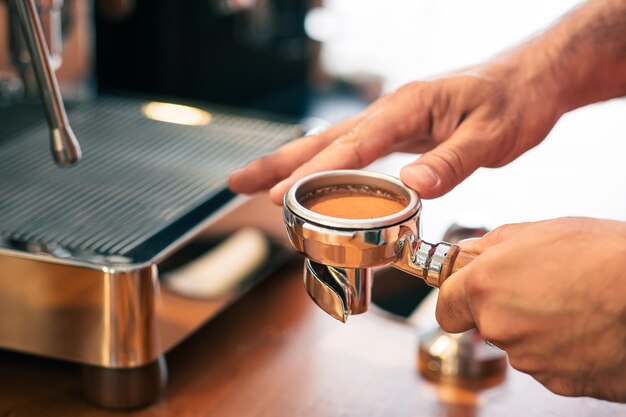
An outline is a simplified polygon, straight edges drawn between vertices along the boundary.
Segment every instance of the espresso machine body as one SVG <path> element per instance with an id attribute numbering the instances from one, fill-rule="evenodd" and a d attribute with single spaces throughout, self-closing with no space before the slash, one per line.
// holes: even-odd
<path id="1" fill-rule="evenodd" d="M 230 233 L 239 226 L 248 202 L 231 194 L 225 186 L 228 173 L 302 133 L 300 126 L 280 117 L 254 114 L 196 100 L 211 98 L 208 93 L 193 100 L 181 90 L 138 88 L 124 95 L 95 95 L 92 5 L 87 1 L 51 1 L 68 20 L 59 29 L 65 36 L 62 50 L 51 48 L 48 63 L 67 104 L 67 119 L 82 149 L 82 159 L 70 167 L 58 167 L 47 146 L 53 124 L 45 120 L 41 102 L 34 93 L 41 90 L 45 101 L 50 90 L 40 84 L 34 89 L 27 48 L 16 50 L 24 44 L 17 41 L 16 17 L 0 1 L 0 18 L 7 22 L 0 35 L 0 237 L 0 347 L 83 364 L 86 396 L 99 405 L 116 408 L 135 407 L 156 400 L 167 378 L 162 355 L 250 288 L 251 280 L 217 297 L 203 300 L 187 298 L 163 285 L 160 270 L 192 242 L 201 242 L 212 233 Z M 132 14 L 140 10 L 141 3 L 112 2 L 131 6 L 119 13 L 109 14 L 108 19 L 133 19 Z M 108 90 L 131 90 L 109 81 Z M 270 222 L 262 219 L 253 225 L 265 230 Z M 38 14 L 44 16 L 46 1 L 38 4 Z M 63 22 L 45 16 L 40 23 Z M 163 102 L 176 93 L 176 105 Z M 44 29 L 47 44 L 54 29 Z M 277 262 L 286 253 L 278 251 L 273 260 Z M 31 0 L 10 0 L 27 4 Z"/>

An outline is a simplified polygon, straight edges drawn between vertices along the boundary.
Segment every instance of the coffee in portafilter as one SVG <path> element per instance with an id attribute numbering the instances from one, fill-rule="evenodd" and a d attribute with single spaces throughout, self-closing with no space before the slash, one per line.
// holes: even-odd
<path id="1" fill-rule="evenodd" d="M 369 219 L 385 217 L 396 213 L 404 209 L 409 202 L 400 196 L 391 193 L 385 190 L 364 186 L 341 185 L 321 188 L 304 195 L 299 202 L 307 209 L 316 213 L 335 218 L 352 219 Z"/>

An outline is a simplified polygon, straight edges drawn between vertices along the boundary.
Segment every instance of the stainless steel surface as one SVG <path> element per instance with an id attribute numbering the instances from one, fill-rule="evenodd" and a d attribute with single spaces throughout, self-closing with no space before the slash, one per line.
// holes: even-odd
<path id="1" fill-rule="evenodd" d="M 506 377 L 507 361 L 504 352 L 488 346 L 477 332 L 473 330 L 458 334 L 450 334 L 437 329 L 421 334 L 418 358 L 418 365 L 420 372 L 426 379 L 440 384 L 460 386 L 472 389 L 485 389 L 502 383 Z"/>
<path id="2" fill-rule="evenodd" d="M 140 367 L 121 370 L 83 365 L 81 374 L 83 385 L 83 391 L 87 399 L 99 406 L 111 409 L 126 409 L 140 407 L 158 400 L 165 389 L 168 377 L 167 366 L 163 355 L 156 361 Z"/>
<path id="3" fill-rule="evenodd" d="M 199 327 L 243 294 L 254 282 L 249 281 L 216 298 L 199 300 L 182 296 L 161 285 L 157 276 L 160 265 L 132 266 L 123 265 L 119 268 L 104 261 L 99 267 L 91 265 L 64 264 L 49 253 L 31 254 L 14 250 L 0 250 L 0 347 L 115 370 L 127 370 L 148 366 L 187 337 Z M 222 236 L 236 230 L 244 223 L 249 227 L 280 228 L 279 209 L 273 206 L 265 196 L 260 202 L 258 198 L 238 202 L 237 206 L 211 216 L 212 223 L 203 229 L 201 235 Z M 248 214 L 251 210 L 259 216 L 250 223 Z"/>
<path id="4" fill-rule="evenodd" d="M 438 286 L 452 273 L 452 266 L 460 250 L 459 246 L 446 243 L 430 244 L 422 240 L 419 231 L 419 220 L 421 205 L 418 195 L 395 178 L 381 174 L 351 170 L 341 170 L 317 173 L 304 178 L 294 184 L 285 196 L 283 214 L 289 238 L 294 248 L 308 258 L 305 268 L 305 283 L 308 292 L 318 305 L 332 316 L 345 322 L 349 314 L 358 314 L 368 310 L 369 297 L 355 297 L 354 294 L 360 294 L 360 286 L 371 289 L 372 272 L 357 274 L 363 279 L 355 280 L 344 279 L 342 275 L 351 276 L 354 271 L 388 264 L 423 279 L 431 286 Z M 371 219 L 343 219 L 326 216 L 306 209 L 302 203 L 302 198 L 317 190 L 326 190 L 333 186 L 365 186 L 396 196 L 409 202 L 404 209 L 390 216 Z"/>
<path id="5" fill-rule="evenodd" d="M 118 271 L 114 268 L 103 266 L 100 270 L 76 268 L 51 262 L 43 256 L 38 260 L 17 257 L 5 252 L 0 252 L 0 347 L 109 367 L 136 367 L 156 360 L 162 349 L 158 331 L 157 315 L 159 291 L 156 266 L 150 266 L 132 271 Z"/>
<path id="6" fill-rule="evenodd" d="M 7 0 L 9 16 L 8 24 L 11 58 L 11 62 L 19 75 L 20 92 L 24 93 L 22 97 L 13 97 L 18 100 L 22 98 L 35 99 L 40 97 L 40 91 L 37 78 L 28 45 L 22 28 L 21 19 L 17 9 L 17 0 Z M 61 16 L 64 0 L 34 0 L 45 41 L 47 42 L 50 59 L 50 65 L 53 71 L 58 70 L 62 63 L 63 41 L 62 33 L 63 33 Z"/>
<path id="7" fill-rule="evenodd" d="M 162 252 L 166 252 L 198 224 L 231 197 L 225 186 L 228 173 L 298 135 L 299 131 L 295 125 L 215 111 L 210 124 L 203 126 L 187 126 L 160 122 L 146 118 L 140 111 L 146 101 L 110 97 L 83 104 L 69 112 L 75 128 L 84 139 L 85 158 L 80 164 L 68 170 L 57 170 L 39 144 L 48 131 L 42 123 L 19 131 L 0 144 L 0 249 L 15 249 L 30 253 L 46 253 L 61 262 L 79 262 L 98 266 L 105 262 L 126 266 L 154 261 Z M 3 122 L 0 112 L 0 131 Z"/>
<path id="8" fill-rule="evenodd" d="M 397 243 L 397 249 L 398 258 L 393 264 L 394 267 L 410 274 L 423 278 L 430 286 L 439 287 L 452 271 L 445 269 L 451 266 L 460 249 L 457 245 L 453 245 L 446 242 L 440 242 L 436 244 L 431 244 L 422 240 L 413 235 L 409 235 Z"/>
<path id="9" fill-rule="evenodd" d="M 81 150 L 77 140 L 69 124 L 64 105 L 56 77 L 51 65 L 49 52 L 37 11 L 34 0 L 9 0 L 14 2 L 20 21 L 21 26 L 38 82 L 42 101 L 45 109 L 50 131 L 51 150 L 56 163 L 62 166 L 70 165 L 78 161 L 81 156 Z"/>
<path id="10" fill-rule="evenodd" d="M 310 222 L 318 225 L 341 229 L 376 229 L 404 222 L 421 210 L 421 202 L 416 192 L 406 186 L 396 178 L 379 173 L 354 170 L 337 170 L 312 174 L 300 180 L 291 187 L 285 196 L 285 205 L 298 217 L 305 218 Z M 339 219 L 314 212 L 305 208 L 300 202 L 303 197 L 318 190 L 337 186 L 352 187 L 366 187 L 387 192 L 392 196 L 399 196 L 408 202 L 406 207 L 402 210 L 389 216 L 372 219 Z"/>
<path id="11" fill-rule="evenodd" d="M 371 268 L 361 268 L 357 269 L 333 267 L 321 264 L 305 259 L 304 282 L 307 292 L 314 302 L 327 313 L 338 320 L 346 322 L 349 315 L 364 313 L 368 309 L 371 297 L 372 276 L 373 272 Z"/>
<path id="12" fill-rule="evenodd" d="M 279 209 L 270 204 L 249 208 L 258 201 L 234 197 L 226 188 L 226 179 L 229 172 L 298 135 L 300 131 L 296 125 L 213 110 L 210 125 L 185 126 L 148 119 L 141 111 L 144 100 L 109 97 L 72 108 L 69 116 L 85 139 L 85 158 L 80 164 L 67 170 L 58 170 L 39 144 L 48 135 L 45 121 L 14 126 L 12 112 L 0 112 L 0 283 L 0 347 L 117 370 L 136 369 L 152 363 L 239 296 L 250 286 L 248 282 L 215 299 L 196 300 L 186 298 L 160 286 L 156 267 L 189 241 L 203 233 L 227 234 L 243 224 L 265 230 L 276 219 L 275 229 L 280 227 Z M 260 216 L 250 223 L 246 213 L 251 211 Z"/>

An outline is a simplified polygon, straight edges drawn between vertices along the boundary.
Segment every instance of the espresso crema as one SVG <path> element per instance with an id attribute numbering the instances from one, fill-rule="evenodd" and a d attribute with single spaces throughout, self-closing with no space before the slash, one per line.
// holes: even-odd
<path id="1" fill-rule="evenodd" d="M 408 203 L 400 198 L 395 198 L 387 193 L 377 190 L 366 188 L 359 189 L 351 187 L 349 188 L 330 188 L 326 190 L 319 190 L 303 198 L 301 204 L 307 209 L 316 213 L 335 218 L 352 219 L 370 219 L 388 216 L 403 210 Z"/>

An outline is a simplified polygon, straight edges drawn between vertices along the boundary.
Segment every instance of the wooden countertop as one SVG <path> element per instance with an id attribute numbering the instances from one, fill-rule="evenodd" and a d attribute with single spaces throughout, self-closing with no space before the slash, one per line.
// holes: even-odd
<path id="1" fill-rule="evenodd" d="M 0 350 L 0 416 L 57 417 L 86 416 L 177 416 L 184 417 L 207 416 L 425 416 L 573 416 L 626 415 L 626 406 L 584 398 L 571 399 L 553 395 L 527 376 L 511 370 L 504 385 L 476 394 L 467 391 L 439 388 L 423 380 L 415 370 L 417 339 L 415 329 L 376 312 L 351 318 L 346 326 L 327 316 L 308 299 L 301 282 L 301 259 L 286 266 L 167 355 L 170 372 L 169 386 L 161 401 L 144 409 L 121 413 L 96 408 L 81 398 L 79 366 Z"/>

